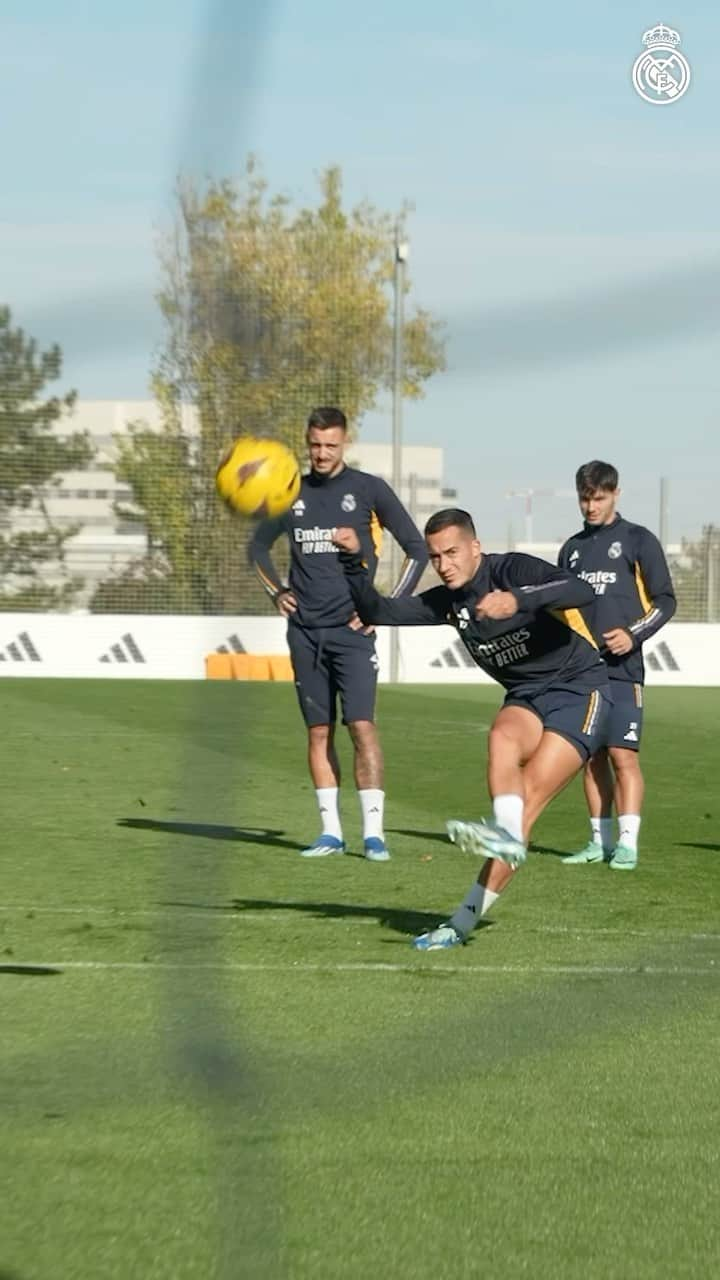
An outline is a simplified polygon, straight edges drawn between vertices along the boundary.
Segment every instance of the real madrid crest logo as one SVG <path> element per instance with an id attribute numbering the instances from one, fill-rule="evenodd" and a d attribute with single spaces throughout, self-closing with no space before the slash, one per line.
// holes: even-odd
<path id="1" fill-rule="evenodd" d="M 345 512 L 350 512 L 356 509 L 356 500 L 353 494 L 348 493 L 343 496 L 341 503 L 341 509 Z"/>
<path id="2" fill-rule="evenodd" d="M 632 82 L 637 93 L 647 102 L 653 105 L 667 105 L 676 101 L 685 94 L 690 84 L 691 70 L 687 60 L 678 48 L 682 38 L 678 32 L 661 23 L 643 34 L 642 39 L 645 51 L 638 56 L 632 68 Z"/>

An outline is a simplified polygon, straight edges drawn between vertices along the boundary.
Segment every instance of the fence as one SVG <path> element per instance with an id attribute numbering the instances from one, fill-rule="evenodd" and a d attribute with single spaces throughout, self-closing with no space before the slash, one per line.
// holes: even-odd
<path id="1" fill-rule="evenodd" d="M 677 621 L 715 623 L 720 622 L 720 527 L 711 524 L 704 528 L 701 539 L 696 542 L 685 542 L 679 552 L 669 556 L 669 562 L 678 601 Z"/>
<path id="2" fill-rule="evenodd" d="M 126 405 L 111 402 L 80 402 L 72 420 L 90 441 L 93 461 L 86 470 L 60 471 L 34 491 L 30 487 L 4 506 L 0 489 L 0 543 L 4 560 L 0 611 L 19 610 L 124 614 L 196 614 L 272 616 L 274 607 L 248 567 L 246 553 L 247 523 L 232 520 L 217 506 L 217 517 L 226 584 L 218 583 L 206 609 L 200 596 L 189 591 L 184 601 L 173 580 L 162 539 L 153 536 L 139 508 L 133 506 L 133 490 L 117 469 L 118 445 L 128 418 L 142 421 L 160 437 L 159 409 L 152 401 Z M 666 550 L 678 603 L 676 622 L 720 623 L 720 526 L 709 524 L 696 541 L 687 540 Z M 431 511 L 452 502 L 455 494 L 444 485 L 442 448 L 407 448 L 403 457 L 406 480 L 400 495 L 420 527 Z M 218 545 L 206 542 L 207 524 L 190 533 L 184 555 L 192 561 L 196 579 L 210 576 Z M 392 462 L 390 446 L 366 446 L 367 465 L 361 442 L 349 447 L 349 461 L 390 478 Z M 31 569 L 35 591 L 28 592 L 21 576 L 14 575 L 9 545 L 15 543 L 15 562 Z M 382 590 L 391 585 L 387 538 L 377 581 Z M 287 571 L 287 548 L 283 540 L 277 543 L 274 554 L 280 573 Z M 191 441 L 198 432 L 194 413 L 186 413 L 183 427 Z M 558 548 L 550 544 L 526 549 L 553 561 Z M 428 571 L 421 586 L 431 585 L 434 576 Z M 506 549 L 498 543 L 487 549 Z M 45 558 L 35 557 L 38 547 Z"/>

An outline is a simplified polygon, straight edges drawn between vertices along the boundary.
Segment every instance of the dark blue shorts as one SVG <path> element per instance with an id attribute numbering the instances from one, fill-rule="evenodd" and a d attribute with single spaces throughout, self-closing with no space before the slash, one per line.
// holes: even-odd
<path id="1" fill-rule="evenodd" d="M 607 727 L 605 746 L 639 751 L 642 733 L 643 717 L 643 686 L 627 681 L 611 680 L 610 687 L 613 704 Z"/>
<path id="2" fill-rule="evenodd" d="M 598 749 L 606 744 L 608 720 L 612 709 L 608 687 L 591 691 L 573 692 L 565 690 L 550 690 L 533 698 L 519 698 L 508 694 L 503 706 L 516 705 L 530 710 L 541 720 L 544 730 L 556 733 L 570 741 L 579 752 L 583 761 L 589 759 Z"/>
<path id="3" fill-rule="evenodd" d="M 367 636 L 346 626 L 323 628 L 305 628 L 290 622 L 287 635 L 300 708 L 307 726 L 336 723 L 336 699 L 341 701 L 343 724 L 360 720 L 374 721 L 378 667 L 374 635 Z"/>

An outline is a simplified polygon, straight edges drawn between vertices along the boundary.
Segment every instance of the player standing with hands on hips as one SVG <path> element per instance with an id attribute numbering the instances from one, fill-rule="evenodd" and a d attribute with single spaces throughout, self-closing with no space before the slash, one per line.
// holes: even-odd
<path id="1" fill-rule="evenodd" d="M 645 785 L 639 761 L 643 714 L 644 665 L 641 646 L 675 614 L 676 598 L 661 542 L 645 527 L 626 521 L 616 510 L 620 492 L 617 468 L 597 459 L 581 466 L 575 476 L 580 509 L 585 521 L 583 529 L 564 544 L 557 559 L 560 567 L 570 570 L 594 587 L 595 601 L 584 614 L 607 665 L 613 706 L 609 719 L 606 744 L 589 760 L 584 772 L 584 786 L 591 824 L 590 840 L 582 850 L 563 859 L 568 864 L 601 863 L 608 860 L 611 869 L 634 870 L 638 860 L 638 839 Z M 613 832 L 613 799 L 618 815 L 618 838 L 616 843 Z"/>
<path id="2" fill-rule="evenodd" d="M 259 524 L 249 549 L 249 560 L 279 611 L 288 621 L 288 640 L 300 706 L 308 731 L 308 761 L 322 822 L 321 835 L 302 852 L 305 857 L 321 857 L 346 851 L 339 810 L 340 767 L 335 747 L 336 703 L 338 695 L 354 749 L 354 775 L 362 812 L 364 856 L 372 861 L 387 861 L 390 856 L 384 838 L 384 764 L 382 751 L 374 721 L 378 664 L 372 627 L 365 627 L 357 615 L 332 536 L 337 525 L 348 525 L 355 531 L 367 568 L 373 577 L 378 563 L 383 528 L 390 531 L 407 556 L 392 596 L 409 596 L 419 581 L 428 559 L 423 538 L 403 505 L 384 480 L 346 465 L 347 425 L 345 414 L 336 407 L 315 408 L 308 418 L 307 439 L 311 470 L 303 479 L 298 498 L 286 514 Z M 271 559 L 271 547 L 282 534 L 289 538 L 291 558 L 288 584 L 281 583 Z"/>

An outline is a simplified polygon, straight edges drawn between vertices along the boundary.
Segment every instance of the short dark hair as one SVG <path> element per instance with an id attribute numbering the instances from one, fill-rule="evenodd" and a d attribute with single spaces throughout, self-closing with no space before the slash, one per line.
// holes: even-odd
<path id="1" fill-rule="evenodd" d="M 338 427 L 347 432 L 347 420 L 343 411 L 336 407 L 330 406 L 320 406 L 313 409 L 310 414 L 308 419 L 307 426 L 308 430 L 314 427 L 322 428 Z"/>
<path id="2" fill-rule="evenodd" d="M 609 463 L 598 460 L 594 460 L 583 465 L 577 470 L 575 480 L 578 496 L 588 495 L 598 490 L 614 491 L 618 488 L 619 478 L 617 469 Z"/>
<path id="3" fill-rule="evenodd" d="M 466 511 L 456 508 L 449 508 L 434 513 L 428 520 L 424 529 L 425 537 L 439 532 L 447 528 L 456 526 L 468 532 L 473 538 L 477 537 L 475 526 L 471 515 Z"/>

